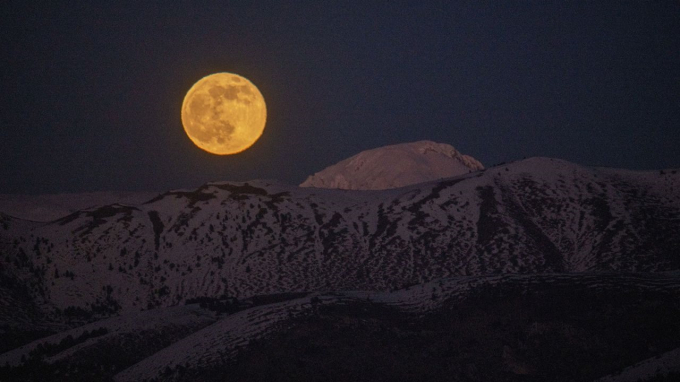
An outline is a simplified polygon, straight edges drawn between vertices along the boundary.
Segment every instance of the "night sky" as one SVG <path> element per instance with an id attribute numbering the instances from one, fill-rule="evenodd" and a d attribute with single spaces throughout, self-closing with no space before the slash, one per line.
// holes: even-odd
<path id="1" fill-rule="evenodd" d="M 489 165 L 535 156 L 555 157 L 585 165 L 641 169 L 680 168 L 680 1 L 648 1 L 425 2 L 370 2 L 348 1 L 215 2 L 208 7 L 176 2 L 83 2 L 77 6 L 71 2 L 3 2 L 0 6 L 0 77 L 0 193 L 51 193 L 117 190 L 156 191 L 197 186 L 212 180 L 276 179 L 295 185 L 311 174 L 365 149 L 426 139 L 449 144 Z M 267 102 L 268 120 L 263 137 L 249 150 L 234 156 L 214 156 L 199 149 L 184 135 L 179 112 L 185 92 L 199 79 L 214 72 L 233 72 L 249 78 L 261 91 Z"/>

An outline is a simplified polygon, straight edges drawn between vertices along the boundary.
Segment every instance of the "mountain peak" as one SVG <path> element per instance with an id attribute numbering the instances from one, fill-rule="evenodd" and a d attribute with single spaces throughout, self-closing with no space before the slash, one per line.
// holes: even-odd
<path id="1" fill-rule="evenodd" d="M 475 171 L 484 169 L 483 165 L 473 157 L 460 153 L 451 145 L 424 140 L 415 142 L 392 145 L 364 151 L 327 168 L 307 178 L 300 186 L 305 187 L 350 189 L 361 190 L 375 190 L 397 188 L 405 186 L 464 174 Z"/>

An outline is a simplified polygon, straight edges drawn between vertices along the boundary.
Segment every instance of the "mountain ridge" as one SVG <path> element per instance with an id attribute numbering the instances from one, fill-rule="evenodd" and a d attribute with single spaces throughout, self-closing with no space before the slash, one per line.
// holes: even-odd
<path id="1" fill-rule="evenodd" d="M 483 165 L 471 156 L 462 154 L 453 147 L 447 144 L 424 140 L 415 142 L 392 145 L 363 151 L 310 176 L 299 186 L 304 187 L 333 188 L 357 190 L 379 190 L 395 188 L 459 175 L 484 169 Z"/>
<path id="2" fill-rule="evenodd" d="M 586 167 L 551 158 L 531 158 L 453 177 L 385 190 L 348 190 L 289 186 L 269 181 L 211 182 L 192 189 L 172 190 L 135 205 L 115 203 L 77 211 L 47 223 L 23 220 L 0 213 L 0 379 L 23 381 L 73 375 L 85 380 L 223 380 L 226 372 L 236 380 L 272 380 L 280 368 L 291 371 L 298 380 L 313 380 L 341 366 L 355 380 L 376 380 L 417 370 L 442 381 L 455 374 L 474 380 L 514 379 L 519 374 L 540 378 L 554 375 L 557 366 L 561 380 L 605 377 L 643 361 L 632 373 L 652 377 L 662 359 L 665 365 L 680 345 L 674 338 L 680 289 L 680 200 L 676 197 L 680 181 L 678 170 L 640 171 Z M 376 375 L 367 374 L 364 359 L 372 365 L 403 365 L 400 369 L 388 368 Z M 575 373 L 572 364 L 587 365 L 588 371 Z M 675 370 L 679 365 L 672 364 L 659 370 Z"/>
<path id="3" fill-rule="evenodd" d="M 209 183 L 192 191 L 171 191 L 138 206 L 113 205 L 80 211 L 50 223 L 33 224 L 5 218 L 5 257 L 32 276 L 33 291 L 61 310 L 71 307 L 86 309 L 140 309 L 177 304 L 188 298 L 226 294 L 237 297 L 276 292 L 360 289 L 388 290 L 441 277 L 492 273 L 571 272 L 602 270 L 652 271 L 677 269 L 679 261 L 669 253 L 680 248 L 677 238 L 680 205 L 671 191 L 680 184 L 678 174 L 653 172 L 630 172 L 588 168 L 550 159 L 535 158 L 443 180 L 384 191 L 355 191 L 289 187 L 267 183 L 229 182 Z M 631 237 L 644 238 L 635 243 Z"/>

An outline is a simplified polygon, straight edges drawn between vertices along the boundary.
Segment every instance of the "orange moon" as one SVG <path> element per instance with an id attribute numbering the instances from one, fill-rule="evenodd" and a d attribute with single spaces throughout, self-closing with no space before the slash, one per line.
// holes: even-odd
<path id="1" fill-rule="evenodd" d="M 196 146 L 208 152 L 219 155 L 226 155 L 239 153 L 251 147 L 260 137 L 263 133 L 266 121 L 266 106 L 264 98 L 256 86 L 244 77 L 230 73 L 217 73 L 202 78 L 192 86 L 186 95 L 182 104 L 181 117 L 183 126 L 186 133 Z"/>

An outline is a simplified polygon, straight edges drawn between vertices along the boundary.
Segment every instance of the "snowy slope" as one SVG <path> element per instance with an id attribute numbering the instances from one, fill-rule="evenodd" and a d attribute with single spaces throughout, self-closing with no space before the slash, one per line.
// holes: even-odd
<path id="1" fill-rule="evenodd" d="M 158 195 L 158 193 L 144 192 L 95 192 L 91 193 L 52 194 L 40 195 L 20 195 L 4 194 L 0 195 L 0 212 L 15 217 L 27 220 L 46 222 L 54 220 L 83 209 L 92 207 L 112 204 L 116 203 L 130 205 L 140 204 Z"/>
<path id="2" fill-rule="evenodd" d="M 428 141 L 417 142 L 393 145 L 364 151 L 327 168 L 307 178 L 300 186 L 305 187 L 349 189 L 354 190 L 377 190 L 394 188 L 461 175 L 480 170 L 484 168 L 480 162 L 470 156 L 462 154 L 450 145 Z"/>
<path id="3" fill-rule="evenodd" d="M 584 167 L 553 159 L 535 158 L 453 178 L 384 191 L 354 191 L 291 187 L 264 182 L 207 184 L 195 190 L 171 191 L 138 206 L 110 205 L 81 211 L 44 225 L 4 217 L 0 238 L 6 265 L 1 274 L 29 287 L 37 304 L 51 310 L 75 307 L 94 312 L 120 312 L 175 305 L 193 297 L 226 295 L 242 298 L 254 295 L 298 291 L 361 290 L 392 290 L 444 277 L 506 273 L 613 271 L 663 271 L 680 269 L 680 200 L 677 196 L 680 176 L 676 171 L 638 172 Z"/>
<path id="4" fill-rule="evenodd" d="M 265 181 L 208 183 L 196 189 L 170 191 L 140 204 L 108 204 L 80 210 L 49 222 L 28 221 L 0 213 L 0 340 L 5 344 L 0 359 L 0 380 L 12 372 L 21 381 L 41 366 L 38 376 L 68 372 L 92 379 L 138 380 L 181 376 L 187 368 L 206 375 L 239 357 L 254 357 L 248 350 L 282 337 L 274 356 L 305 350 L 287 345 L 305 319 L 321 320 L 334 329 L 364 327 L 370 335 L 408 350 L 410 338 L 437 339 L 436 330 L 448 330 L 444 348 L 466 348 L 479 365 L 490 361 L 488 380 L 508 379 L 508 375 L 539 373 L 551 351 L 566 352 L 577 364 L 584 351 L 607 352 L 609 363 L 595 362 L 591 369 L 592 380 L 608 375 L 615 380 L 655 374 L 650 369 L 677 370 L 673 352 L 680 344 L 671 340 L 678 307 L 680 259 L 680 174 L 677 170 L 637 171 L 585 167 L 550 158 L 534 158 L 449 178 L 388 190 L 349 190 L 288 186 Z M 478 318 L 485 320 L 496 337 L 476 347 L 458 341 L 455 327 L 438 326 L 430 332 L 421 328 L 434 322 L 447 323 L 465 311 L 482 315 L 460 321 L 474 329 Z M 227 316 L 183 303 L 196 297 L 217 298 L 237 297 L 243 310 Z M 511 344 L 516 329 L 544 348 L 538 352 L 524 340 Z M 631 322 L 650 338 L 626 332 Z M 368 344 L 379 360 L 382 346 Z M 377 313 L 367 319 L 353 314 L 366 311 Z M 555 365 L 566 373 L 573 369 L 563 363 Z M 648 359 L 619 375 L 611 374 Z M 417 325 L 404 333 L 403 322 Z M 380 337 L 384 328 L 398 337 L 390 336 Z M 561 308 L 573 318 L 562 320 Z M 271 294 L 281 294 L 291 299 L 272 298 Z M 263 306 L 262 301 L 284 301 Z M 110 352 L 126 355 L 119 359 Z"/>

